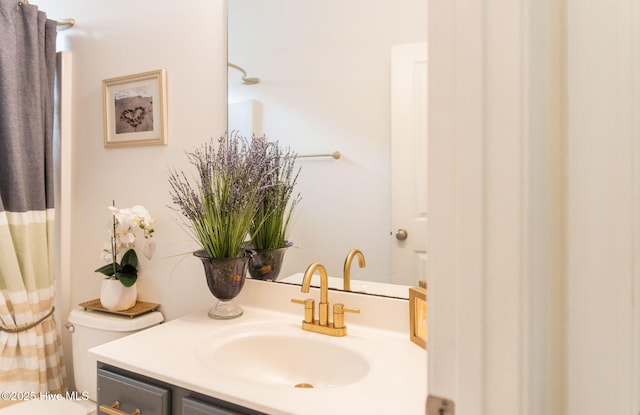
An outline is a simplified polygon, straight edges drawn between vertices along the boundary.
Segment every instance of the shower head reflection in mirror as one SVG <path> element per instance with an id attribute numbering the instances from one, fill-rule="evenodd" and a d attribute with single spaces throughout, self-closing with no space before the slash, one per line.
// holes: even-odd
<path id="1" fill-rule="evenodd" d="M 246 85 L 251 85 L 256 84 L 260 82 L 260 79 L 255 77 L 247 77 L 247 72 L 241 67 L 232 63 L 228 63 L 228 67 L 233 68 L 241 72 L 242 74 L 242 83 Z"/>

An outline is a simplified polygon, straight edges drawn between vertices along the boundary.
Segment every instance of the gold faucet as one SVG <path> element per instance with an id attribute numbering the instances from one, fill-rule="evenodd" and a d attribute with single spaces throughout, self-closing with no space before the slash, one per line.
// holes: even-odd
<path id="1" fill-rule="evenodd" d="M 343 280 L 343 288 L 346 292 L 351 290 L 350 285 L 350 274 L 351 264 L 353 260 L 356 255 L 358 257 L 359 267 L 362 268 L 366 266 L 364 255 L 360 250 L 356 249 L 352 249 L 348 254 L 346 258 L 344 263 Z"/>
<path id="2" fill-rule="evenodd" d="M 321 263 L 313 263 L 306 269 L 303 279 L 301 292 L 305 293 L 309 293 L 310 284 L 312 275 L 318 270 L 321 279 L 320 286 L 321 293 L 320 294 L 320 300 L 318 308 L 319 314 L 319 326 L 328 326 L 328 277 L 326 269 Z"/>
<path id="3" fill-rule="evenodd" d="M 310 299 L 302 300 L 292 299 L 292 303 L 303 304 L 305 307 L 305 317 L 302 323 L 302 329 L 328 335 L 337 336 L 346 336 L 346 327 L 344 324 L 344 312 L 360 313 L 359 309 L 348 308 L 341 304 L 335 304 L 333 308 L 334 312 L 334 322 L 329 322 L 328 283 L 328 277 L 326 269 L 321 263 L 314 263 L 309 266 L 305 272 L 302 283 L 301 292 L 308 293 L 313 274 L 318 271 L 320 275 L 320 300 L 318 308 L 319 312 L 319 320 L 315 320 L 314 311 L 314 300 Z"/>

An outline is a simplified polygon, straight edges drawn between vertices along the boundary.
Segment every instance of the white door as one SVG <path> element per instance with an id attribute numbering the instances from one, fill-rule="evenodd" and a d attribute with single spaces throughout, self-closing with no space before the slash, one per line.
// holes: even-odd
<path id="1" fill-rule="evenodd" d="M 427 42 L 395 45 L 392 49 L 391 70 L 391 191 L 392 201 L 391 210 L 392 282 L 396 284 L 416 286 L 418 280 L 426 280 L 428 199 L 427 170 Z"/>

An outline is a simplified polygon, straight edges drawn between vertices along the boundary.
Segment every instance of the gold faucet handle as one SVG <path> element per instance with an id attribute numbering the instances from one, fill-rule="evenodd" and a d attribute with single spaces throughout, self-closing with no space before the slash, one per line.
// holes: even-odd
<path id="1" fill-rule="evenodd" d="M 347 312 L 358 314 L 360 313 L 360 309 L 350 308 L 346 308 L 343 304 L 334 304 L 333 308 L 334 322 L 334 328 L 339 329 L 345 327 L 344 320 L 344 313 Z"/>
<path id="2" fill-rule="evenodd" d="M 309 323 L 313 323 L 315 318 L 315 301 L 312 299 L 307 299 L 303 300 L 297 299 L 291 299 L 292 303 L 304 305 L 305 308 L 304 313 L 304 322 Z"/>

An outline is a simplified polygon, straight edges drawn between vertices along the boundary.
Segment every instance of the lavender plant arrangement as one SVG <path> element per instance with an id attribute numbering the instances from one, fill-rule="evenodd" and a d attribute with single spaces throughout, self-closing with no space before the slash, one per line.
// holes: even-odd
<path id="1" fill-rule="evenodd" d="M 251 257 L 249 264 L 249 272 L 252 278 L 267 280 L 276 280 L 279 274 L 286 249 L 293 245 L 287 239 L 291 217 L 296 206 L 300 199 L 300 194 L 293 196 L 300 170 L 295 168 L 296 154 L 288 148 L 281 148 L 277 142 L 270 142 L 263 136 L 253 138 L 254 142 L 261 142 L 257 148 L 263 151 L 262 158 L 269 164 L 265 166 L 266 186 L 262 187 L 262 200 L 258 207 L 250 229 L 251 247 L 256 251 Z"/>
<path id="2" fill-rule="evenodd" d="M 244 284 L 249 258 L 244 242 L 254 222 L 255 216 L 264 196 L 264 188 L 268 185 L 267 178 L 271 172 L 271 161 L 264 158 L 266 141 L 260 140 L 250 141 L 237 135 L 220 137 L 217 143 L 212 140 L 187 153 L 188 161 L 198 171 L 195 180 L 190 180 L 183 171 L 170 170 L 170 193 L 177 210 L 183 218 L 183 224 L 201 248 L 193 254 L 203 262 L 209 290 L 219 301 L 209 312 L 210 317 L 218 319 L 230 319 L 242 315 L 242 309 L 231 300 L 238 295 Z"/>

